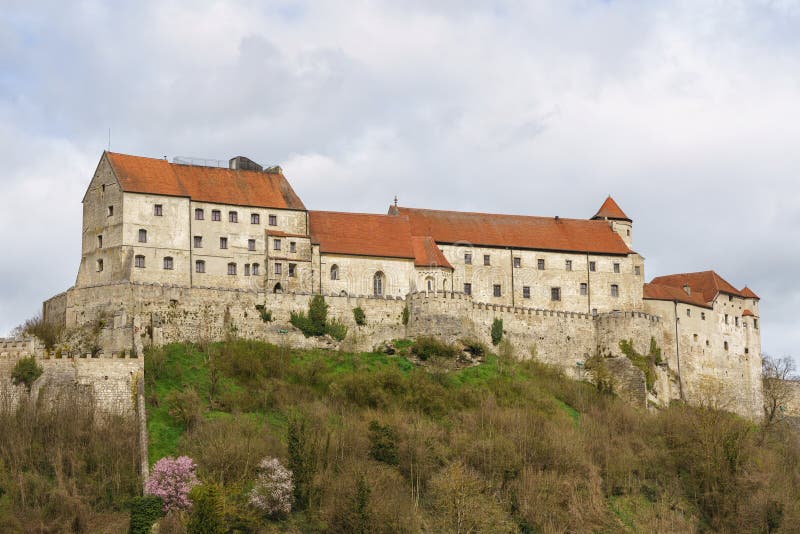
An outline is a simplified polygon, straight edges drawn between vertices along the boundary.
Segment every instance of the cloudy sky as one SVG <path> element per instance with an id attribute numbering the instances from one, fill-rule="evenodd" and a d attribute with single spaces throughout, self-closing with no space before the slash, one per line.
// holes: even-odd
<path id="1" fill-rule="evenodd" d="M 396 193 L 404 206 L 589 218 L 610 193 L 634 221 L 634 247 L 646 257 L 647 277 L 713 268 L 737 287 L 747 284 L 760 295 L 764 352 L 800 356 L 800 148 L 800 2 L 794 0 L 664 1 L 553 0 L 549 2 L 391 1 L 387 2 L 142 0 L 128 2 L 0 0 L 0 235 L 4 261 L 0 262 L 0 335 L 38 311 L 42 300 L 72 285 L 80 259 L 81 197 L 110 133 L 113 151 L 157 157 L 187 156 L 220 159 L 242 154 L 264 164 L 280 164 L 308 208 L 384 212 Z"/>

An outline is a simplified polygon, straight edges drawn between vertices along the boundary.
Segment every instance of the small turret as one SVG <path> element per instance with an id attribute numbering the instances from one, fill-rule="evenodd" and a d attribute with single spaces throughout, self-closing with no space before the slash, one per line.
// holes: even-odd
<path id="1" fill-rule="evenodd" d="M 614 231 L 619 234 L 628 247 L 632 249 L 632 221 L 621 209 L 611 196 L 609 195 L 598 211 L 592 218 L 592 220 L 604 220 L 608 221 Z"/>

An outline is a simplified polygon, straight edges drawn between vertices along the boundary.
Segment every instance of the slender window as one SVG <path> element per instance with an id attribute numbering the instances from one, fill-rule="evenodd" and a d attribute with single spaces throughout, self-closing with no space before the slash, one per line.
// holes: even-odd
<path id="1" fill-rule="evenodd" d="M 619 286 L 616 284 L 612 284 L 611 287 L 611 296 L 614 297 L 618 297 L 619 295 Z"/>
<path id="2" fill-rule="evenodd" d="M 618 263 L 614 263 L 613 265 L 613 269 L 614 273 L 620 273 L 620 264 Z"/>
<path id="3" fill-rule="evenodd" d="M 691 317 L 691 310 L 692 309 L 688 308 L 687 307 L 686 312 L 687 317 Z"/>
<path id="4" fill-rule="evenodd" d="M 737 316 L 734 317 L 735 326 L 739 327 L 739 317 Z"/>
<path id="5" fill-rule="evenodd" d="M 103 237 L 102 235 L 98 235 L 97 238 L 97 248 L 103 248 Z"/>
<path id="6" fill-rule="evenodd" d="M 701 320 L 706 320 L 706 316 L 705 312 L 701 312 Z"/>
<path id="7" fill-rule="evenodd" d="M 729 350 L 729 346 L 728 341 L 724 341 L 724 350 Z"/>
<path id="8" fill-rule="evenodd" d="M 589 271 L 592 272 L 596 272 L 596 262 L 594 261 L 590 261 L 589 264 Z"/>
<path id="9" fill-rule="evenodd" d="M 194 248 L 202 248 L 202 236 L 194 236 L 194 240 L 193 245 L 194 243 Z"/>
<path id="10" fill-rule="evenodd" d="M 166 270 L 172 270 L 173 268 L 173 258 L 171 257 L 164 257 L 163 262 L 163 268 Z"/>
<path id="11" fill-rule="evenodd" d="M 568 271 L 572 271 L 573 269 L 573 265 L 572 260 L 565 260 L 565 270 Z"/>
<path id="12" fill-rule="evenodd" d="M 251 251 L 255 251 L 256 249 L 256 240 L 254 239 L 249 239 L 248 242 L 248 250 Z"/>
<path id="13" fill-rule="evenodd" d="M 256 213 L 252 213 L 251 216 L 251 224 L 260 224 L 260 214 Z"/>
<path id="14" fill-rule="evenodd" d="M 212 210 L 212 221 L 218 222 L 221 221 L 221 211 L 219 210 Z"/>
<path id="15" fill-rule="evenodd" d="M 227 249 L 228 247 L 228 238 L 226 237 L 220 237 L 220 249 Z"/>
<path id="16" fill-rule="evenodd" d="M 154 207 L 154 215 L 157 216 L 162 216 L 163 214 L 163 205 L 159 204 L 155 204 Z"/>
<path id="17" fill-rule="evenodd" d="M 530 287 L 528 286 L 523 286 L 523 298 L 528 299 L 530 298 Z"/>
<path id="18" fill-rule="evenodd" d="M 195 272 L 198 273 L 205 273 L 205 261 L 201 260 L 197 260 L 195 263 Z"/>
<path id="19" fill-rule="evenodd" d="M 472 295 L 472 284 L 470 283 L 464 283 L 464 293 L 467 295 Z"/>
<path id="20" fill-rule="evenodd" d="M 268 219 L 270 227 L 271 226 L 277 226 L 277 216 L 275 215 L 269 215 Z"/>
<path id="21" fill-rule="evenodd" d="M 641 267 L 637 265 L 637 266 L 634 267 L 634 272 L 636 276 L 640 276 L 641 274 Z"/>
<path id="22" fill-rule="evenodd" d="M 753 321 L 753 327 L 754 329 L 758 329 L 758 321 L 759 320 L 755 319 Z"/>
<path id="23" fill-rule="evenodd" d="M 582 296 L 586 296 L 588 293 L 588 283 L 581 283 L 580 286 L 580 295 Z"/>
<path id="24" fill-rule="evenodd" d="M 537 262 L 537 269 L 540 270 L 545 270 L 545 260 L 543 259 L 538 259 Z"/>
<path id="25" fill-rule="evenodd" d="M 250 264 L 245 264 L 244 267 L 244 276 L 250 276 Z"/>
<path id="26" fill-rule="evenodd" d="M 230 211 L 229 214 L 229 222 L 234 223 L 238 223 L 238 212 L 234 211 Z"/>
<path id="27" fill-rule="evenodd" d="M 144 229 L 139 229 L 138 234 L 138 241 L 141 243 L 147 243 L 147 231 Z"/>
<path id="28" fill-rule="evenodd" d="M 112 206 L 108 206 L 107 211 L 107 216 L 110 217 L 114 215 L 114 207 Z"/>
<path id="29" fill-rule="evenodd" d="M 282 264 L 280 263 L 275 263 L 274 266 L 274 274 L 277 275 L 281 275 L 282 273 Z"/>
<path id="30" fill-rule="evenodd" d="M 338 280 L 339 278 L 339 267 L 336 265 L 332 265 L 330 269 L 330 279 L 333 280 Z"/>
<path id="31" fill-rule="evenodd" d="M 138 268 L 145 268 L 145 257 L 142 255 L 136 255 L 135 258 L 135 267 Z"/>
<path id="32" fill-rule="evenodd" d="M 486 266 L 490 265 L 490 255 L 484 255 L 484 265 Z"/>
<path id="33" fill-rule="evenodd" d="M 560 287 L 552 287 L 551 290 L 551 300 L 554 301 L 559 301 L 561 300 L 561 296 Z"/>
<path id="34" fill-rule="evenodd" d="M 97 262 L 97 270 L 98 272 L 102 272 L 104 267 L 104 263 L 103 259 L 98 259 Z"/>
<path id="35" fill-rule="evenodd" d="M 194 212 L 195 214 L 195 220 L 204 220 L 204 210 L 200 208 L 196 208 Z"/>
<path id="36" fill-rule="evenodd" d="M 292 278 L 296 276 L 296 264 L 292 263 L 288 263 L 288 275 L 291 279 Z"/>
<path id="37" fill-rule="evenodd" d="M 465 253 L 464 256 L 464 261 L 465 265 L 471 265 L 472 263 L 472 254 L 470 253 Z"/>
<path id="38" fill-rule="evenodd" d="M 290 241 L 290 253 L 296 253 L 296 242 L 292 241 L 291 243 Z"/>
<path id="39" fill-rule="evenodd" d="M 259 275 L 259 267 L 260 267 L 258 263 L 254 263 L 253 265 L 252 263 L 252 275 L 256 276 Z"/>
<path id="40" fill-rule="evenodd" d="M 276 251 L 280 251 L 281 249 L 281 240 L 279 239 L 274 239 L 273 242 L 273 249 Z"/>
<path id="41" fill-rule="evenodd" d="M 383 296 L 385 288 L 384 287 L 384 276 L 382 272 L 376 272 L 373 278 L 373 292 L 374 296 Z"/>
<path id="42" fill-rule="evenodd" d="M 494 284 L 493 287 L 493 296 L 496 297 L 501 297 L 502 294 L 501 289 L 501 285 L 499 284 Z"/>
<path id="43" fill-rule="evenodd" d="M 230 262 L 232 263 L 228 263 L 228 275 L 236 275 L 236 270 L 237 268 L 236 263 Z"/>
<path id="44" fill-rule="evenodd" d="M 514 257 L 513 260 L 513 267 L 516 268 L 520 268 L 521 266 L 521 258 L 519 257 Z"/>

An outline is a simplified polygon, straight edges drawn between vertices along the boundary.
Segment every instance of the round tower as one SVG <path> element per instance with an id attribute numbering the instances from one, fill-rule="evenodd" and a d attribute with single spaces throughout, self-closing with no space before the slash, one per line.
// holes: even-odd
<path id="1" fill-rule="evenodd" d="M 592 218 L 592 220 L 604 220 L 608 221 L 613 231 L 618 233 L 628 247 L 632 249 L 632 221 L 621 209 L 611 196 L 609 195 L 598 211 Z"/>

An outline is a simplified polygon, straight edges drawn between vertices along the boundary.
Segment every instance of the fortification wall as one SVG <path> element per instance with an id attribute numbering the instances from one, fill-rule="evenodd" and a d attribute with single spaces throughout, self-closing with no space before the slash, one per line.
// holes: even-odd
<path id="1" fill-rule="evenodd" d="M 70 405 L 77 400 L 95 408 L 100 412 L 130 416 L 135 415 L 134 394 L 135 383 L 143 374 L 143 361 L 139 358 L 56 358 L 48 355 L 42 346 L 34 340 L 0 340 L 0 409 L 13 410 L 22 402 L 32 402 L 44 409 L 63 403 Z M 24 384 L 14 385 L 11 379 L 13 369 L 19 359 L 33 355 L 43 370 L 42 374 L 33 384 L 29 393 Z"/>
<path id="2" fill-rule="evenodd" d="M 796 418 L 800 418 L 800 380 L 786 380 L 785 384 L 788 390 L 788 397 L 783 407 L 783 414 L 789 417 Z"/>

